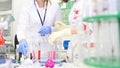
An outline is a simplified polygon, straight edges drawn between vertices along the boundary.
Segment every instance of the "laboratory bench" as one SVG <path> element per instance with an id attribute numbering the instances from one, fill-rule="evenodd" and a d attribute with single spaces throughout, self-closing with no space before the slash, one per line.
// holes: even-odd
<path id="1" fill-rule="evenodd" d="M 56 64 L 55 64 L 54 68 L 94 68 L 92 67 L 87 66 L 82 63 L 79 63 L 79 66 L 76 65 L 72 63 L 62 63 L 62 65 Z M 41 66 L 40 63 L 37 62 L 31 65 L 21 65 L 15 64 L 17 65 L 13 64 L 13 68 L 47 68 L 45 66 Z"/>
<path id="2" fill-rule="evenodd" d="M 6 59 L 6 63 L 2 64 L 0 64 L 0 68 L 46 68 L 43 64 L 43 63 L 37 61 L 31 64 L 27 64 L 23 63 L 26 62 L 24 60 L 20 63 L 16 62 L 18 63 L 14 63 L 13 64 L 12 59 L 14 59 L 14 54 L 12 54 L 8 55 L 8 58 Z M 60 63 L 58 60 L 53 62 L 55 62 L 54 68 L 94 68 L 96 67 L 91 67 L 86 65 L 82 62 L 66 62 L 62 60 Z M 57 62 L 59 63 L 56 63 Z"/>
<path id="3" fill-rule="evenodd" d="M 91 67 L 86 65 L 82 62 L 78 62 L 76 65 L 76 63 L 68 62 L 62 62 L 58 63 L 55 63 L 54 68 L 93 68 L 95 67 Z M 12 68 L 47 68 L 43 65 L 41 64 L 43 63 L 37 62 L 36 62 L 32 64 L 17 64 L 19 63 L 15 64 L 17 63 L 12 63 Z M 49 68 L 49 67 L 48 66 L 48 68 Z"/>
<path id="4" fill-rule="evenodd" d="M 15 62 L 17 63 L 13 63 L 12 60 L 13 58 L 14 60 L 14 54 L 10 54 L 9 54 L 7 59 L 6 57 L 6 63 L 2 64 L 0 64 L 0 68 L 47 68 L 42 64 L 44 63 L 45 64 L 43 60 L 42 59 L 43 63 L 42 63 L 38 61 L 35 62 L 31 64 L 25 64 L 25 62 L 23 59 L 21 63 Z M 71 62 L 66 62 L 61 59 L 62 60 L 58 60 L 54 61 L 55 65 L 54 64 L 54 68 L 94 68 L 92 67 L 86 66 L 83 62 L 79 62 L 75 63 Z M 45 61 L 46 61 L 46 60 L 45 59 Z M 61 61 L 61 62 L 60 63 L 60 61 Z M 58 62 L 58 63 L 57 64 L 57 62 Z"/>

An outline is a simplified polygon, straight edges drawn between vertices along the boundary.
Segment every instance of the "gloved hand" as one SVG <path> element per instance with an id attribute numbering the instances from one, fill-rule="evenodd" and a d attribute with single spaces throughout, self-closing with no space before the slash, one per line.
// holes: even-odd
<path id="1" fill-rule="evenodd" d="M 38 33 L 40 33 L 42 35 L 50 34 L 52 30 L 50 26 L 42 26 Z"/>
<path id="2" fill-rule="evenodd" d="M 54 42 L 57 38 L 65 36 L 70 36 L 74 34 L 77 34 L 76 27 L 74 26 L 70 26 L 72 27 L 68 27 L 60 31 L 54 32 L 52 32 L 52 35 L 51 33 L 48 40 L 51 45 L 53 45 Z"/>
<path id="3" fill-rule="evenodd" d="M 55 30 L 56 28 L 59 32 L 59 30 L 63 30 L 63 29 L 67 28 L 67 25 L 65 24 L 61 21 L 57 21 L 55 24 Z"/>
<path id="4" fill-rule="evenodd" d="M 53 45 L 54 41 L 58 38 L 65 36 L 69 36 L 72 35 L 71 30 L 71 28 L 67 28 L 65 29 L 60 31 L 54 32 L 53 31 L 51 35 L 50 35 L 48 40 L 51 45 Z"/>
<path id="5" fill-rule="evenodd" d="M 25 57 L 27 55 L 28 49 L 28 44 L 26 40 L 21 40 L 19 43 L 18 52 L 21 52 Z"/>

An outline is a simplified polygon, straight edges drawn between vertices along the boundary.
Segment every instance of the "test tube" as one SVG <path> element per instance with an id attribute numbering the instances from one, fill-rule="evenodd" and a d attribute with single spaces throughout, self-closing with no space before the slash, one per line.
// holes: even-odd
<path id="1" fill-rule="evenodd" d="M 42 56 L 40 54 L 40 50 L 38 50 L 38 60 L 40 60 L 40 56 Z"/>
<path id="2" fill-rule="evenodd" d="M 30 54 L 30 59 L 32 60 L 33 59 L 32 54 L 31 52 Z"/>
<path id="3" fill-rule="evenodd" d="M 32 58 L 35 59 L 36 58 L 35 53 L 35 51 L 33 49 Z"/>
<path id="4" fill-rule="evenodd" d="M 48 54 L 48 58 L 50 59 L 54 59 L 55 61 L 56 57 L 56 52 L 54 51 L 49 51 Z"/>

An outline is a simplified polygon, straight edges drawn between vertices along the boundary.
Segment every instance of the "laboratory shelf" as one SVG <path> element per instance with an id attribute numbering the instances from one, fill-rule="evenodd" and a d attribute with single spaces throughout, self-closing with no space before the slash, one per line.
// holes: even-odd
<path id="1" fill-rule="evenodd" d="M 86 22 L 91 22 L 103 19 L 107 19 L 116 18 L 120 18 L 120 13 L 117 13 L 113 14 L 105 14 L 97 15 L 89 17 L 86 17 L 82 20 Z"/>
<path id="2" fill-rule="evenodd" d="M 120 57 L 89 57 L 91 58 L 86 58 L 84 61 L 85 64 L 89 66 L 92 66 L 98 68 L 120 68 Z"/>

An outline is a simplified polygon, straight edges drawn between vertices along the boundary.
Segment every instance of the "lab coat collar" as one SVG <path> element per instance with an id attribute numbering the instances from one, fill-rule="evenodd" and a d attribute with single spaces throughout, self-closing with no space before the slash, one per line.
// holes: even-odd
<path id="1" fill-rule="evenodd" d="M 38 2 L 37 4 L 36 0 L 35 1 L 35 3 L 38 9 L 39 9 Z M 47 9 L 49 5 L 50 7 L 50 3 L 48 1 L 48 4 Z M 43 8 L 45 9 L 46 8 L 46 4 Z M 33 4 L 34 2 L 34 0 L 33 0 Z"/>

